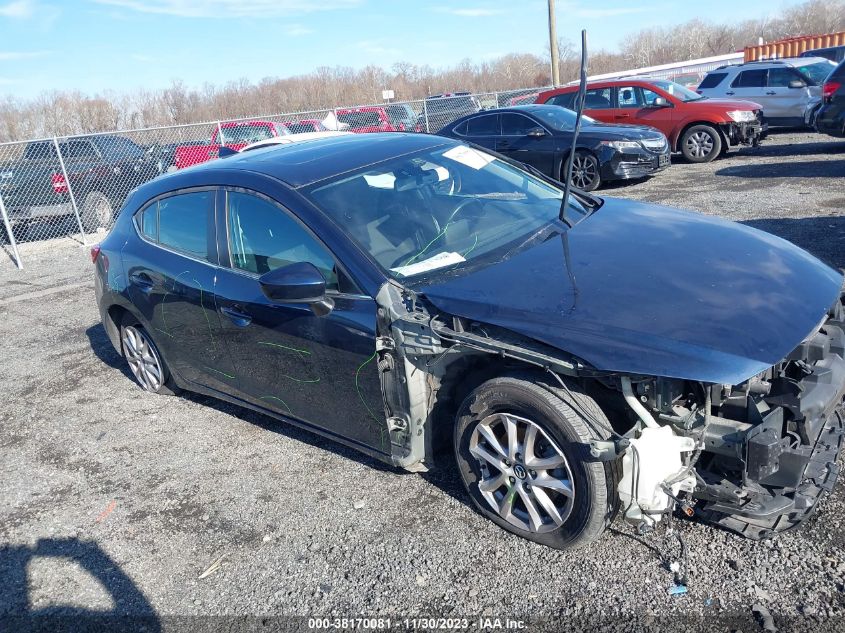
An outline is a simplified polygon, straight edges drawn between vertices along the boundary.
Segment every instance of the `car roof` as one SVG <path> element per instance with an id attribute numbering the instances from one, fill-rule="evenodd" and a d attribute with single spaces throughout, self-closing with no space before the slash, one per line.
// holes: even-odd
<path id="1" fill-rule="evenodd" d="M 392 158 L 419 151 L 460 144 L 454 140 L 432 135 L 416 133 L 387 132 L 366 134 L 344 134 L 312 139 L 307 142 L 275 145 L 210 161 L 182 170 L 174 172 L 163 178 L 178 178 L 179 174 L 189 171 L 195 175 L 207 170 L 210 181 L 214 174 L 222 170 L 228 171 L 237 170 L 262 174 L 286 183 L 292 187 L 297 188 L 330 178 Z"/>
<path id="2" fill-rule="evenodd" d="M 239 152 L 243 152 L 269 146 L 299 143 L 318 139 L 352 134 L 351 132 L 328 130 L 321 131 L 307 132 L 281 136 L 273 137 L 254 142 L 240 149 Z"/>
<path id="3" fill-rule="evenodd" d="M 745 70 L 751 67 L 789 65 L 789 66 L 800 65 L 805 65 L 818 62 L 829 62 L 832 60 L 822 57 L 805 56 L 807 57 L 796 57 L 749 61 L 741 64 L 733 64 L 722 66 L 716 69 L 709 71 L 709 73 L 736 70 Z"/>

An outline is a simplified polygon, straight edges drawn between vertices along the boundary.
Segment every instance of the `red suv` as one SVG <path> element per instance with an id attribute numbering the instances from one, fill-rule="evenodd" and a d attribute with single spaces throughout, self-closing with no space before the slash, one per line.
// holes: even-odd
<path id="1" fill-rule="evenodd" d="M 663 80 L 635 79 L 621 79 L 608 81 L 590 82 L 586 93 L 584 113 L 593 118 L 608 123 L 646 125 L 655 127 L 666 135 L 673 151 L 681 152 L 687 160 L 698 163 L 709 162 L 735 145 L 757 145 L 765 130 L 760 117 L 761 105 L 750 101 L 706 98 L 674 82 Z M 578 85 L 545 91 L 537 97 L 536 103 L 559 105 L 573 110 Z"/>

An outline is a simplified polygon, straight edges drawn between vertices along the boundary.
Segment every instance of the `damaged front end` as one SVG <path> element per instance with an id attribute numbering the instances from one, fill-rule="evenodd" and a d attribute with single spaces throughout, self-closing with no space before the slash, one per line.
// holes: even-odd
<path id="1" fill-rule="evenodd" d="M 707 385 L 678 380 L 656 379 L 637 382 L 634 391 L 643 405 L 652 411 L 658 424 L 670 426 L 675 435 L 692 439 L 698 448 L 685 454 L 687 470 L 696 477 L 694 486 L 686 490 L 684 505 L 697 505 L 700 516 L 750 538 L 759 539 L 795 526 L 810 516 L 820 496 L 834 486 L 839 470 L 836 460 L 843 444 L 845 416 L 845 310 L 844 296 L 835 304 L 819 327 L 782 361 L 739 385 Z"/>

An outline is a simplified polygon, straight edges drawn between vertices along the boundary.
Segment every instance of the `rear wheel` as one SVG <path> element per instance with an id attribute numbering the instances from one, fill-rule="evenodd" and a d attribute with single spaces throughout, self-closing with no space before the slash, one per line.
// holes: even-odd
<path id="1" fill-rule="evenodd" d="M 101 227 L 108 229 L 111 225 L 113 220 L 113 208 L 111 203 L 105 195 L 99 192 L 91 192 L 86 197 L 83 206 L 81 217 L 82 224 L 84 229 L 89 232 L 94 232 Z"/>
<path id="2" fill-rule="evenodd" d="M 121 345 L 123 354 L 133 375 L 142 389 L 149 392 L 166 395 L 174 395 L 178 390 L 172 382 L 171 375 L 156 346 L 143 327 L 133 321 L 121 325 Z"/>
<path id="3" fill-rule="evenodd" d="M 615 475 L 610 465 L 594 461 L 589 453 L 589 440 L 599 437 L 591 428 L 583 413 L 609 427 L 606 417 L 593 400 L 572 385 L 569 392 L 552 389 L 529 378 L 503 377 L 487 381 L 474 390 L 462 405 L 457 417 L 454 438 L 456 459 L 465 486 L 479 512 L 503 528 L 517 535 L 554 548 L 563 549 L 584 545 L 599 537 L 615 512 Z"/>
<path id="4" fill-rule="evenodd" d="M 601 183 L 600 168 L 598 160 L 593 154 L 582 150 L 575 152 L 572 168 L 571 184 L 576 187 L 584 191 L 593 191 L 599 187 Z M 563 166 L 564 172 L 561 177 L 561 181 L 565 182 L 565 178 L 566 162 Z"/>
<path id="5" fill-rule="evenodd" d="M 685 131 L 680 140 L 680 148 L 683 155 L 689 162 L 700 163 L 710 162 L 721 154 L 723 142 L 720 134 L 714 127 L 707 125 L 694 125 Z"/>

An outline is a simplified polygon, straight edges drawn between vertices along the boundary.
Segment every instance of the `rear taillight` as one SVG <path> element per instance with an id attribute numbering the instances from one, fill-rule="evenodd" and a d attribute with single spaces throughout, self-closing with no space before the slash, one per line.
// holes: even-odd
<path id="1" fill-rule="evenodd" d="M 60 194 L 68 192 L 68 186 L 63 174 L 59 173 L 55 173 L 51 175 L 51 182 L 54 192 Z"/>
<path id="2" fill-rule="evenodd" d="M 91 259 L 92 263 L 96 263 L 96 261 L 101 251 L 101 249 L 99 245 L 93 245 L 90 251 Z"/>
<path id="3" fill-rule="evenodd" d="M 822 94 L 823 92 L 823 98 L 825 102 L 829 102 L 832 100 L 834 93 L 843 85 L 839 82 L 833 81 L 828 81 L 823 84 Z"/>

